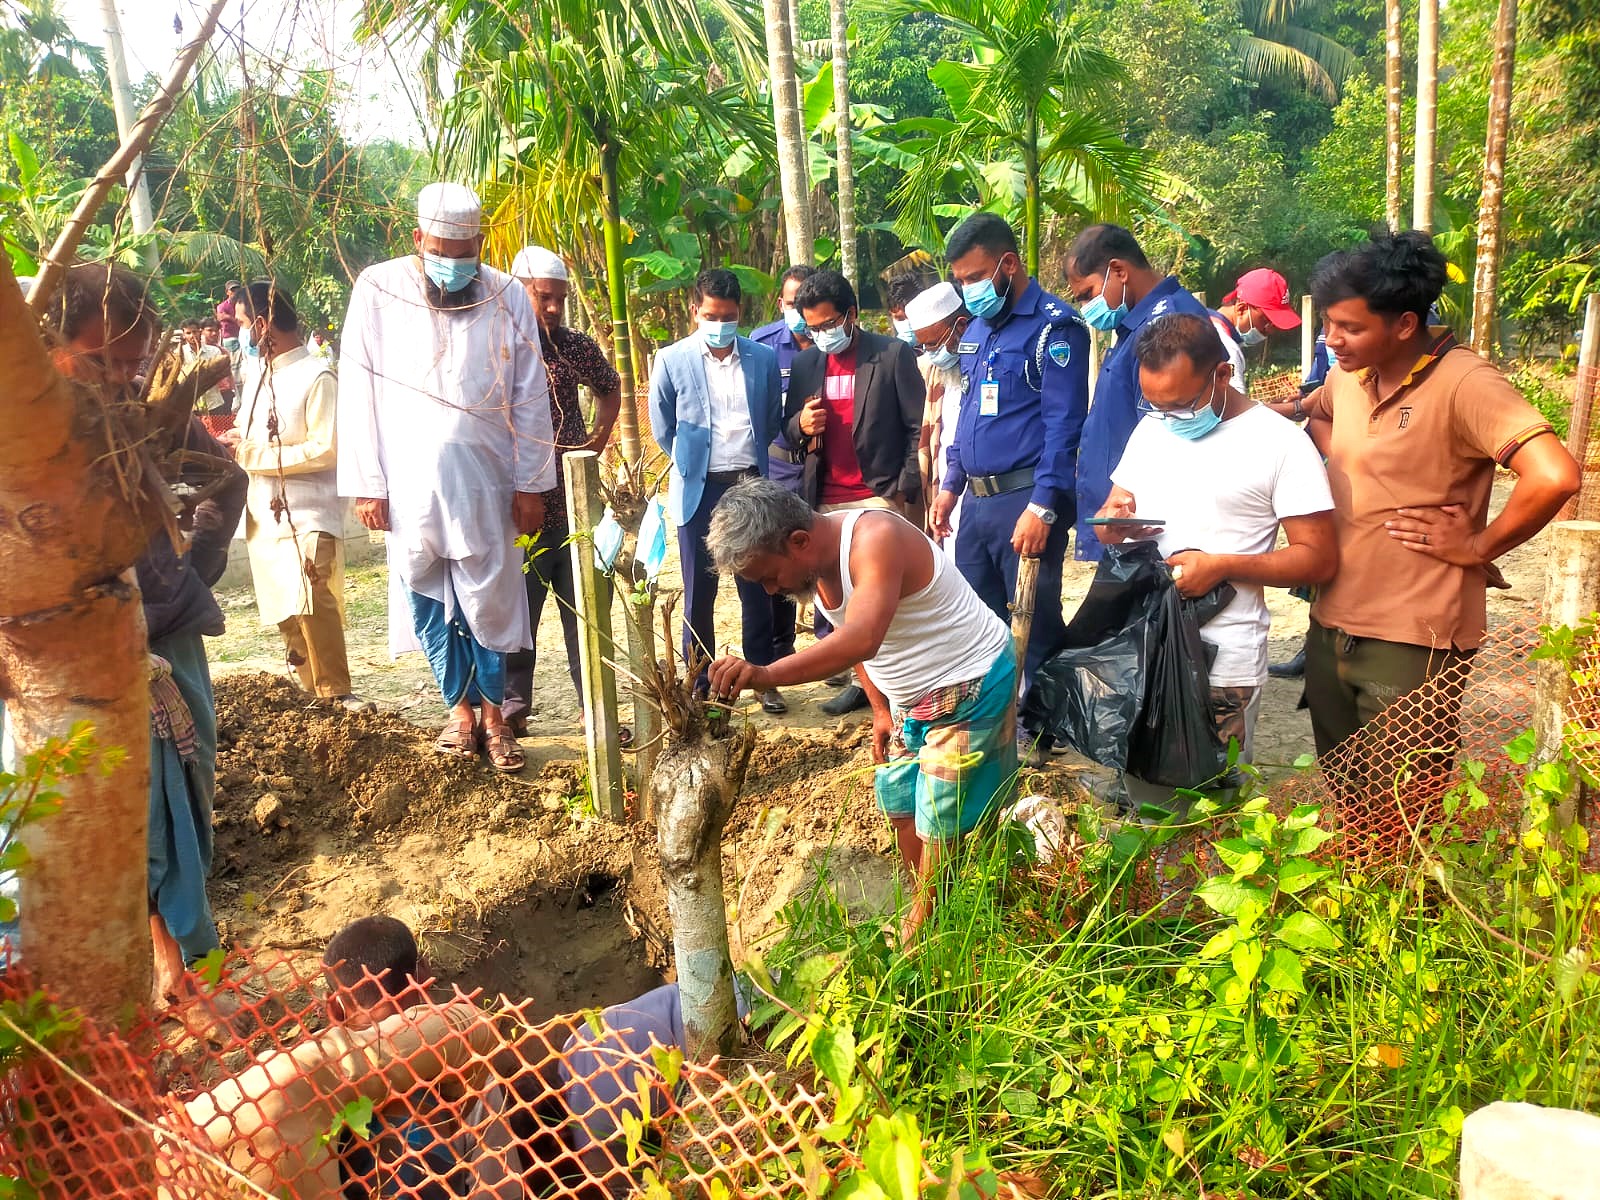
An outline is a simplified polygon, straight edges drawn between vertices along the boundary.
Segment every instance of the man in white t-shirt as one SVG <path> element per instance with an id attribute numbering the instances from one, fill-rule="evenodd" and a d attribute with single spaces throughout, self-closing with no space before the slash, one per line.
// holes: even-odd
<path id="1" fill-rule="evenodd" d="M 1106 543 L 1155 537 L 1182 595 L 1199 597 L 1226 579 L 1237 590 L 1234 600 L 1199 632 L 1216 653 L 1210 669 L 1212 712 L 1220 737 L 1238 741 L 1241 761 L 1249 761 L 1262 687 L 1267 677 L 1269 616 L 1263 588 L 1326 583 L 1338 571 L 1330 486 L 1318 453 L 1293 423 L 1248 399 L 1231 385 L 1232 369 L 1211 321 L 1193 314 L 1171 314 L 1148 323 L 1135 346 L 1139 369 L 1141 419 L 1111 477 L 1114 487 L 1099 517 L 1149 516 L 1159 526 L 1097 528 Z M 1287 544 L 1278 546 L 1280 525 Z"/>

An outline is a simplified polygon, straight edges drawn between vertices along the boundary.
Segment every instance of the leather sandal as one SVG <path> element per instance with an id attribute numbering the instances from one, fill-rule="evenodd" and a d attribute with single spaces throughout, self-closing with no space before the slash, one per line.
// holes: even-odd
<path id="1" fill-rule="evenodd" d="M 476 756 L 478 745 L 478 739 L 476 727 L 470 719 L 451 720 L 435 741 L 435 749 L 452 757 L 470 759 Z"/>
<path id="2" fill-rule="evenodd" d="M 482 736 L 483 749 L 490 765 L 503 773 L 515 773 L 521 771 L 526 762 L 524 753 L 508 726 L 501 726 L 492 730 L 484 729 Z"/>

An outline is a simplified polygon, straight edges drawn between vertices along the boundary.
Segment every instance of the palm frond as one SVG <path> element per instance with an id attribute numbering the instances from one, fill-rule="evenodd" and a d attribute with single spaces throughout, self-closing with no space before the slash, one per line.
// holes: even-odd
<path id="1" fill-rule="evenodd" d="M 1233 40 L 1242 73 L 1248 78 L 1258 82 L 1278 82 L 1301 86 L 1331 103 L 1337 103 L 1338 88 L 1329 72 L 1311 56 L 1292 46 L 1247 33 L 1239 33 Z"/>

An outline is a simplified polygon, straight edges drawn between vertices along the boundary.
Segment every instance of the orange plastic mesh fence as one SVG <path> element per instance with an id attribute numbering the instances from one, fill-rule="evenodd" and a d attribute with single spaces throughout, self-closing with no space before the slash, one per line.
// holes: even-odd
<path id="1" fill-rule="evenodd" d="M 1301 376 L 1298 369 L 1290 368 L 1259 375 L 1252 375 L 1249 380 L 1249 394 L 1252 399 L 1262 403 L 1286 401 L 1299 394 L 1301 382 Z"/>
<path id="2" fill-rule="evenodd" d="M 1600 390 L 1600 365 L 1586 364 L 1578 368 L 1574 384 L 1574 399 L 1567 445 L 1583 471 L 1581 488 L 1577 497 L 1567 505 L 1562 516 L 1591 520 L 1600 519 L 1600 428 L 1600 404 L 1596 401 Z"/>
<path id="3" fill-rule="evenodd" d="M 175 1200 L 220 1196 L 327 1197 L 601 1197 L 634 1191 L 653 1178 L 677 1195 L 798 1196 L 815 1193 L 849 1163 L 844 1152 L 818 1135 L 831 1106 L 794 1078 L 731 1063 L 726 1071 L 681 1062 L 681 1051 L 617 1015 L 608 1027 L 596 1016 L 532 1021 L 525 1002 L 486 1001 L 454 993 L 369 1019 L 334 1021 L 316 970 L 284 957 L 234 960 L 215 994 L 126 1036 L 85 1026 L 23 1051 L 23 1065 L 0 1081 L 0 1172 L 68 1196 L 157 1195 Z M 16 972 L 0 979 L 0 1001 L 26 997 L 28 982 Z"/>
<path id="4" fill-rule="evenodd" d="M 1493 627 L 1481 648 L 1472 657 L 1442 656 L 1436 673 L 1417 689 L 1397 699 L 1318 763 L 1315 770 L 1290 778 L 1271 790 L 1287 804 L 1321 803 L 1325 820 L 1343 836 L 1328 849 L 1348 859 L 1372 863 L 1406 861 L 1412 856 L 1413 836 L 1438 822 L 1444 795 L 1461 779 L 1464 762 L 1483 763 L 1490 806 L 1465 818 L 1484 824 L 1503 821 L 1514 800 L 1515 782 L 1503 747 L 1531 724 L 1534 673 L 1528 657 L 1539 641 L 1537 621 L 1525 619 Z"/>

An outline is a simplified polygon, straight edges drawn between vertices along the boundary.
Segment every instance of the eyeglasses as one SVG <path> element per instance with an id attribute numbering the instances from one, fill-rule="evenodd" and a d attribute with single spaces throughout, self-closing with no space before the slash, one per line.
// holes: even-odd
<path id="1" fill-rule="evenodd" d="M 814 339 L 816 334 L 839 328 L 848 320 L 848 313 L 838 315 L 833 319 L 821 325 L 808 325 L 808 332 Z"/>
<path id="2" fill-rule="evenodd" d="M 1202 408 L 1209 404 L 1214 395 L 1215 378 L 1205 388 L 1183 407 L 1175 409 L 1165 409 L 1156 407 L 1144 396 L 1141 386 L 1136 403 L 1137 410 L 1140 414 L 1154 417 L 1159 420 L 1191 421 L 1197 418 Z"/>

